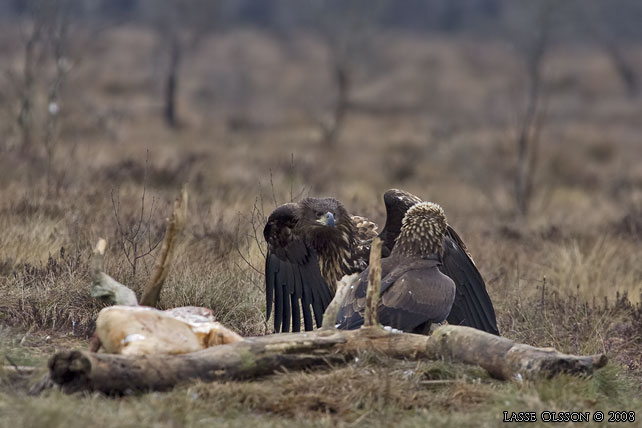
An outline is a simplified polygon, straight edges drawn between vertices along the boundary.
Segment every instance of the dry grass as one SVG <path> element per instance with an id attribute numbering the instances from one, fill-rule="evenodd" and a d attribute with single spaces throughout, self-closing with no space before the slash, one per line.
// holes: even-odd
<path id="1" fill-rule="evenodd" d="M 68 337 L 87 338 L 100 305 L 89 298 L 87 269 L 92 246 L 100 236 L 108 239 L 107 272 L 139 293 L 158 250 L 141 258 L 135 274 L 127 260 L 112 205 L 112 195 L 118 195 L 120 223 L 135 226 L 145 189 L 144 246 L 162 235 L 171 202 L 185 181 L 192 196 L 188 222 L 161 298 L 161 306 L 197 305 L 211 307 L 220 321 L 245 335 L 265 333 L 260 220 L 251 221 L 254 208 L 267 215 L 275 204 L 300 195 L 331 195 L 341 199 L 349 210 L 383 223 L 382 192 L 396 186 L 440 203 L 476 258 L 497 309 L 500 330 L 508 337 L 537 346 L 551 346 L 573 353 L 609 352 L 613 364 L 587 380 L 564 377 L 535 383 L 497 383 L 475 369 L 439 363 L 372 362 L 372 355 L 348 367 L 321 373 L 285 373 L 259 382 L 191 385 L 167 393 L 110 399 L 97 395 L 68 397 L 55 392 L 36 400 L 4 382 L 0 392 L 0 426 L 278 426 L 288 424 L 307 426 L 449 426 L 496 426 L 503 410 L 641 409 L 640 392 L 630 381 L 642 379 L 642 310 L 638 304 L 642 287 L 640 238 L 642 229 L 642 153 L 639 149 L 642 102 L 622 96 L 600 51 L 562 47 L 552 52 L 547 77 L 547 121 L 543 132 L 533 211 L 526 219 L 515 219 L 512 197 L 516 123 L 522 85 L 515 53 L 499 42 L 453 38 L 428 38 L 399 34 L 381 39 L 381 71 L 355 83 L 358 102 L 417 106 L 402 113 L 351 113 L 336 150 L 320 146 L 314 120 L 304 112 L 324 110 L 332 93 L 321 46 L 312 36 L 300 41 L 305 51 L 292 56 L 277 40 L 251 30 L 236 30 L 210 37 L 185 64 L 179 103 L 183 127 L 175 132 L 165 129 L 159 119 L 158 83 L 147 74 L 154 37 L 143 29 L 125 27 L 104 33 L 94 56 L 80 65 L 65 93 L 65 117 L 54 163 L 54 185 L 45 186 L 41 153 L 26 157 L 15 148 L 14 116 L 0 111 L 0 127 L 9 135 L 0 147 L 0 323 L 16 329 L 0 331 L 0 358 L 7 352 L 26 364 L 41 363 L 55 348 L 45 337 L 69 346 Z M 251 101 L 244 110 L 234 104 L 235 94 L 217 93 L 218 85 L 240 68 L 250 75 Z M 243 111 L 249 128 L 228 129 L 228 118 Z M 14 61 L 20 54 L 11 48 L 1 53 Z M 2 28 L 2 37 L 16 29 Z"/>

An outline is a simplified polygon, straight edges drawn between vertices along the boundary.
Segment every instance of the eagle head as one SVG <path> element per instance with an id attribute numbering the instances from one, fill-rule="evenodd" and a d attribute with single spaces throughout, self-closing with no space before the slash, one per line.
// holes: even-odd
<path id="1" fill-rule="evenodd" d="M 299 221 L 308 227 L 317 228 L 333 228 L 338 227 L 343 223 L 350 220 L 347 212 L 341 203 L 337 200 L 333 198 L 305 198 L 299 204 L 300 208 Z"/>
<path id="2" fill-rule="evenodd" d="M 414 205 L 407 211 L 402 221 L 402 225 L 400 233 L 397 238 L 393 252 L 400 252 L 406 255 L 425 258 L 435 255 L 441 255 L 443 251 L 443 244 L 447 228 L 446 218 L 443 209 L 437 204 L 430 202 L 422 202 Z"/>
<path id="3" fill-rule="evenodd" d="M 274 210 L 269 217 L 263 232 L 265 240 L 269 245 L 277 248 L 284 247 L 294 238 L 293 233 L 297 221 L 296 218 L 296 214 L 297 204 L 291 203 L 287 203 Z"/>
<path id="4" fill-rule="evenodd" d="M 307 235 L 319 245 L 323 245 L 323 241 L 330 242 L 337 241 L 336 244 L 343 240 L 342 246 L 350 245 L 350 243 L 353 238 L 355 226 L 347 211 L 339 201 L 333 198 L 305 198 L 299 204 L 299 227 L 306 231 Z"/>

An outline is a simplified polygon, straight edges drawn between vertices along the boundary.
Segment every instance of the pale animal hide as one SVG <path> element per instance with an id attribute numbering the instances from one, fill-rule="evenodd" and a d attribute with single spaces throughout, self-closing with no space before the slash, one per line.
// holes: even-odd
<path id="1" fill-rule="evenodd" d="M 110 306 L 101 310 L 96 321 L 96 335 L 104 352 L 109 353 L 128 355 L 165 354 L 179 354 L 193 352 L 217 345 L 237 342 L 243 340 L 241 336 L 215 321 L 211 311 L 205 308 L 188 307 L 176 308 L 167 311 L 163 311 L 148 307 L 136 306 Z"/>

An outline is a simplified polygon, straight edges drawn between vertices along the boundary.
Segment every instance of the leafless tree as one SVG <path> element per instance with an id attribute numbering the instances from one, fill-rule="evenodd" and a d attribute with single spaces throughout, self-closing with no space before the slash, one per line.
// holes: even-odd
<path id="1" fill-rule="evenodd" d="M 346 119 L 347 114 L 352 104 L 351 97 L 353 90 L 355 73 L 360 63 L 372 48 L 374 25 L 379 15 L 383 11 L 386 4 L 385 0 L 355 0 L 348 2 L 337 0 L 326 0 L 318 4 L 317 25 L 321 39 L 327 47 L 329 70 L 335 93 L 329 120 L 321 120 L 322 139 L 325 144 L 332 146 L 337 142 Z"/>
<path id="2" fill-rule="evenodd" d="M 639 94 L 640 88 L 640 77 L 626 48 L 627 44 L 632 40 L 639 39 L 642 35 L 639 23 L 642 18 L 642 4 L 634 0 L 622 0 L 615 3 L 598 1 L 575 2 L 575 9 L 586 31 L 598 44 L 608 57 L 625 89 L 628 96 L 633 98 Z M 613 8 L 619 8 L 616 17 L 610 16 Z"/>
<path id="3" fill-rule="evenodd" d="M 22 30 L 23 50 L 23 65 L 21 75 L 15 74 L 11 71 L 8 72 L 14 84 L 19 84 L 20 100 L 20 108 L 17 119 L 17 122 L 22 135 L 22 148 L 23 152 L 29 152 L 33 145 L 34 134 L 33 116 L 35 92 L 36 70 L 38 58 L 42 56 L 43 44 L 46 22 L 46 6 L 44 1 L 31 0 L 26 7 L 28 15 L 28 22 Z"/>
<path id="4" fill-rule="evenodd" d="M 543 70 L 545 58 L 550 47 L 556 7 L 553 1 L 539 1 L 536 8 L 533 12 L 533 26 L 525 38 L 518 38 L 520 46 L 516 48 L 522 55 L 526 80 L 526 104 L 524 112 L 519 120 L 516 142 L 517 155 L 514 182 L 514 192 L 517 211 L 522 217 L 528 214 L 534 191 L 534 177 L 538 165 L 540 136 L 543 118 L 542 108 L 544 79 Z"/>
<path id="5" fill-rule="evenodd" d="M 136 276 L 139 262 L 144 260 L 149 257 L 152 257 L 152 253 L 162 241 L 163 237 L 158 235 L 154 222 L 155 206 L 156 201 L 152 198 L 151 207 L 146 211 L 146 177 L 145 177 L 141 196 L 140 209 L 137 215 L 124 215 L 121 211 L 119 194 L 112 189 L 111 198 L 114 217 L 117 227 L 118 238 L 117 238 L 118 244 L 131 268 L 132 277 Z"/>
<path id="6" fill-rule="evenodd" d="M 47 191 L 51 191 L 53 160 L 58 137 L 59 120 L 62 103 L 62 92 L 68 73 L 72 67 L 69 51 L 71 38 L 70 31 L 72 14 L 80 4 L 79 0 L 27 0 L 25 7 L 26 17 L 21 23 L 22 57 L 21 69 L 6 69 L 8 80 L 15 88 L 18 100 L 17 124 L 21 137 L 21 150 L 25 155 L 38 156 L 40 142 L 44 151 L 46 165 L 45 170 Z"/>
<path id="7" fill-rule="evenodd" d="M 68 53 L 70 32 L 70 12 L 73 5 L 72 0 L 58 0 L 58 6 L 49 17 L 50 21 L 49 30 L 49 40 L 51 55 L 55 70 L 47 88 L 47 113 L 43 138 L 47 164 L 46 170 L 47 178 L 47 187 L 50 188 L 52 165 L 55 147 L 58 140 L 58 127 L 61 99 L 61 92 L 71 66 Z"/>
<path id="8" fill-rule="evenodd" d="M 178 127 L 180 123 L 178 115 L 178 97 L 181 71 L 186 55 L 195 49 L 207 33 L 216 29 L 219 22 L 219 14 L 222 9 L 222 4 L 220 0 L 165 0 L 161 1 L 149 0 L 144 5 L 146 15 L 150 16 L 152 25 L 156 31 L 158 40 L 157 50 L 163 61 L 163 115 L 166 125 L 172 128 Z"/>

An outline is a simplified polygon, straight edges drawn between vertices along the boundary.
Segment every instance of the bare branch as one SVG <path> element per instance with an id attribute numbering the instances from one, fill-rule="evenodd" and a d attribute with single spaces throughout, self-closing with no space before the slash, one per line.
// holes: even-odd
<path id="1" fill-rule="evenodd" d="M 271 193 L 275 208 L 279 206 L 278 205 L 277 199 L 275 193 L 275 189 L 273 181 L 273 174 L 271 168 L 270 170 L 270 179 Z"/>
<path id="2" fill-rule="evenodd" d="M 167 227 L 160 254 L 156 262 L 153 274 L 148 280 L 142 295 L 140 303 L 142 305 L 155 307 L 158 303 L 162 287 L 169 271 L 169 266 L 171 261 L 178 237 L 186 221 L 187 216 L 188 200 L 187 190 L 183 188 L 180 197 L 176 199 L 171 217 L 167 220 Z"/>
<path id="3" fill-rule="evenodd" d="M 539 150 L 539 137 L 542 124 L 542 111 L 541 104 L 543 81 L 543 65 L 546 54 L 549 49 L 553 22 L 552 21 L 556 6 L 549 2 L 543 2 L 538 11 L 535 36 L 526 47 L 522 49 L 525 53 L 526 73 L 528 81 L 526 108 L 520 124 L 516 142 L 517 150 L 517 158 L 514 184 L 515 188 L 515 200 L 518 214 L 524 216 L 528 214 L 533 193 L 533 187 L 534 177 L 537 165 Z"/>
<path id="4" fill-rule="evenodd" d="M 370 254 L 368 282 L 366 296 L 366 302 L 364 318 L 364 327 L 373 327 L 378 325 L 378 305 L 381 289 L 381 254 L 382 242 L 380 238 L 376 237 L 372 242 L 371 247 Z"/>

